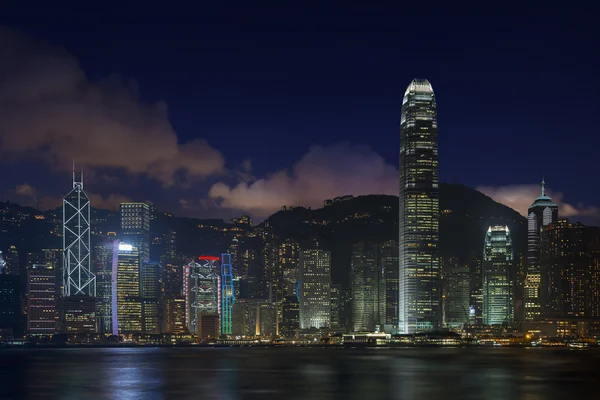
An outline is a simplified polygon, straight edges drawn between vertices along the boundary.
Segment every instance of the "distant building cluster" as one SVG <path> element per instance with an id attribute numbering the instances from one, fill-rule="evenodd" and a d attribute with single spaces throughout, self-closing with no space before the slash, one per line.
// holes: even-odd
<path id="1" fill-rule="evenodd" d="M 10 213 L 8 207 L 0 212 L 0 342 L 26 340 L 33 342 L 172 344 L 190 343 L 253 344 L 259 343 L 375 345 L 456 345 L 476 341 L 481 344 L 588 343 L 600 336 L 600 230 L 560 218 L 557 205 L 546 194 L 543 180 L 540 195 L 528 210 L 525 236 L 506 221 L 482 224 L 476 232 L 476 251 L 442 250 L 443 241 L 467 233 L 461 223 L 453 225 L 444 237 L 439 234 L 441 221 L 457 221 L 456 209 L 441 208 L 438 175 L 438 132 L 435 94 L 429 81 L 415 78 L 404 94 L 401 117 L 400 182 L 398 221 L 390 204 L 367 211 L 348 208 L 357 198 L 350 195 L 325 200 L 324 208 L 311 215 L 309 208 L 286 206 L 276 215 L 283 221 L 274 227 L 269 221 L 255 226 L 249 215 L 233 219 L 230 224 L 217 220 L 176 220 L 171 213 L 160 213 L 144 202 L 121 203 L 119 213 L 97 212 L 86 195 L 82 178 L 75 178 L 59 212 L 45 213 L 30 209 Z M 15 226 L 26 233 L 27 244 L 3 235 Z M 391 218 L 394 232 L 391 236 L 380 229 Z M 301 215 L 295 224 L 286 219 L 293 214 Z M 326 213 L 336 209 L 336 218 Z M 195 235 L 191 245 L 185 238 Z"/>

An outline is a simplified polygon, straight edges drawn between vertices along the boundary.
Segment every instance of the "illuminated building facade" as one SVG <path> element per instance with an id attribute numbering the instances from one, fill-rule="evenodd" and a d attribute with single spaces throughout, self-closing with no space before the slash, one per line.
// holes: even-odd
<path id="1" fill-rule="evenodd" d="M 542 306 L 542 318 L 571 318 L 575 320 L 585 318 L 600 318 L 600 269 L 589 239 L 589 228 L 580 223 L 569 223 L 567 219 L 556 221 L 542 228 L 540 240 L 541 250 L 540 266 L 542 290 L 540 298 Z"/>
<path id="2" fill-rule="evenodd" d="M 352 309 L 353 331 L 357 332 L 364 331 L 374 331 L 376 326 L 381 325 L 385 304 L 384 298 L 385 294 L 385 285 L 382 266 L 379 257 L 379 245 L 368 243 L 359 243 L 352 246 L 351 271 Z"/>
<path id="3" fill-rule="evenodd" d="M 96 277 L 96 318 L 98 322 L 98 333 L 112 333 L 112 280 L 113 258 L 113 252 L 114 244 L 111 242 L 100 245 L 94 247 L 93 258 L 93 271 Z"/>
<path id="4" fill-rule="evenodd" d="M 511 235 L 508 226 L 490 226 L 485 237 L 483 257 L 483 324 L 490 325 L 509 324 L 513 322 L 514 317 L 513 310 L 513 297 L 511 277 L 512 268 L 514 267 L 514 255 Z"/>
<path id="5" fill-rule="evenodd" d="M 443 291 L 443 325 L 447 327 L 454 328 L 460 327 L 470 322 L 470 277 L 468 264 L 461 264 L 457 257 L 452 257 L 443 261 L 444 288 Z"/>
<path id="6" fill-rule="evenodd" d="M 300 329 L 330 327 L 330 321 L 331 305 L 330 302 L 331 280 L 331 255 L 329 251 L 319 250 L 305 250 L 300 251 L 299 260 L 300 282 L 299 288 L 300 316 Z"/>
<path id="7" fill-rule="evenodd" d="M 83 188 L 83 175 L 78 183 L 75 179 L 75 172 L 73 172 L 73 189 L 63 200 L 63 296 L 84 296 L 96 297 L 96 277 L 91 271 L 90 238 L 90 202 Z"/>
<path id="8" fill-rule="evenodd" d="M 199 319 L 201 315 L 210 316 L 219 315 L 221 298 L 220 291 L 219 257 L 207 256 L 199 256 L 198 262 L 192 261 L 184 267 L 184 291 L 186 298 L 186 325 L 191 333 L 197 334 L 202 327 L 199 323 Z"/>
<path id="9" fill-rule="evenodd" d="M 161 292 L 160 279 L 160 265 L 157 263 L 149 263 L 143 263 L 140 275 L 140 298 L 142 310 L 142 333 L 147 334 L 161 334 L 160 323 L 160 306 L 159 304 Z"/>
<path id="10" fill-rule="evenodd" d="M 140 265 L 149 261 L 150 255 L 150 224 L 151 214 L 149 205 L 141 202 L 134 202 L 130 203 L 121 203 L 120 207 L 121 227 L 122 241 L 130 244 L 134 246 L 138 249 L 140 260 Z"/>
<path id="11" fill-rule="evenodd" d="M 142 305 L 140 295 L 140 255 L 137 247 L 125 242 L 118 242 L 118 253 L 116 285 L 117 313 L 118 321 L 117 325 L 119 334 L 122 333 L 133 334 L 142 332 Z M 113 333 L 115 328 L 113 325 Z"/>
<path id="12" fill-rule="evenodd" d="M 342 329 L 342 293 L 343 293 L 341 284 L 331 284 L 330 297 L 331 310 L 330 319 L 330 329 Z"/>
<path id="13" fill-rule="evenodd" d="M 57 318 L 56 305 L 56 274 L 55 269 L 47 265 L 41 264 L 33 264 L 27 267 L 27 332 L 31 335 L 53 335 L 56 331 L 56 322 Z"/>
<path id="14" fill-rule="evenodd" d="M 232 333 L 232 308 L 235 301 L 234 293 L 231 258 L 231 255 L 226 253 L 221 255 L 221 334 L 228 335 Z"/>
<path id="15" fill-rule="evenodd" d="M 186 313 L 186 301 L 185 296 L 179 295 L 181 296 L 170 296 L 165 298 L 164 305 L 164 326 L 163 331 L 168 334 L 179 335 L 185 334 L 187 330 L 185 317 Z"/>
<path id="16" fill-rule="evenodd" d="M 279 246 L 279 263 L 282 271 L 284 291 L 286 296 L 297 295 L 296 291 L 298 279 L 298 267 L 300 247 L 298 243 L 289 239 L 284 240 Z"/>
<path id="17" fill-rule="evenodd" d="M 426 79 L 414 79 L 405 92 L 402 105 L 400 151 L 399 238 L 399 332 L 407 334 L 435 329 L 441 324 L 440 302 L 441 298 L 439 254 L 439 197 L 438 174 L 438 132 L 435 96 L 431 85 Z"/>
<path id="18" fill-rule="evenodd" d="M 279 332 L 280 336 L 287 338 L 296 338 L 300 324 L 299 308 L 299 304 L 297 296 L 293 295 L 291 296 L 286 296 L 282 305 L 282 319 L 279 325 Z"/>
<path id="19" fill-rule="evenodd" d="M 399 308 L 399 271 L 398 267 L 399 263 L 399 249 L 397 241 L 386 241 L 380 245 L 380 261 L 383 271 L 383 278 L 382 287 L 384 291 L 381 299 L 384 303 L 384 307 L 382 317 L 382 322 L 387 325 L 398 326 Z"/>
<path id="20" fill-rule="evenodd" d="M 15 275 L 11 275 L 2 273 L 2 255 L 0 251 L 0 337 L 15 337 L 20 335 L 21 331 L 21 319 L 20 286 L 19 277 Z"/>
<path id="21" fill-rule="evenodd" d="M 558 220 L 558 207 L 545 192 L 545 183 L 542 179 L 541 190 L 541 194 L 528 209 L 528 233 L 527 238 L 528 242 L 527 253 L 527 272 L 524 289 L 525 313 L 525 321 L 536 321 L 540 319 L 541 315 L 541 301 L 540 297 L 541 293 L 540 252 L 540 241 L 542 228 Z"/>
<path id="22" fill-rule="evenodd" d="M 96 303 L 94 297 L 79 295 L 81 296 L 73 296 L 63 297 L 61 301 L 61 313 L 64 332 L 71 334 L 88 334 L 96 332 Z"/>

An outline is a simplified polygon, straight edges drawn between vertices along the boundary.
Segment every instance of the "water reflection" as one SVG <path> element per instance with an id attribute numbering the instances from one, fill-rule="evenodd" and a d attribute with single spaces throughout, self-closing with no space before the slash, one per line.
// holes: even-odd
<path id="1" fill-rule="evenodd" d="M 10 349 L 0 351 L 0 398 L 87 399 L 217 399 L 221 400 L 254 399 L 307 399 L 322 400 L 405 399 L 410 400 L 459 398 L 464 399 L 520 399 L 527 400 L 573 398 L 594 392 L 596 383 L 600 377 L 600 351 L 571 352 L 564 350 L 539 349 L 535 351 L 520 349 L 247 349 L 156 348 L 101 348 L 95 349 Z"/>

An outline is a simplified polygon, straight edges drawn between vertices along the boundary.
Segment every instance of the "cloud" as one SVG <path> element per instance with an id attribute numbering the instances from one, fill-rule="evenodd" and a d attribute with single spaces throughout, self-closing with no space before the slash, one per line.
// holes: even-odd
<path id="1" fill-rule="evenodd" d="M 54 209 L 62 205 L 63 198 L 55 196 L 39 196 L 38 189 L 26 183 L 17 186 L 12 192 L 17 195 L 27 200 L 28 204 L 36 207 L 39 199 L 39 205 L 42 210 Z M 118 210 L 121 202 L 129 202 L 133 200 L 123 195 L 115 193 L 112 193 L 105 196 L 95 193 L 86 193 L 90 201 L 91 206 L 95 208 L 107 209 L 115 211 Z"/>
<path id="2" fill-rule="evenodd" d="M 34 200 L 38 199 L 37 198 L 37 193 L 35 187 L 31 186 L 31 185 L 26 183 L 24 184 L 19 185 L 14 189 L 14 193 L 20 196 L 21 196 Z"/>
<path id="3" fill-rule="evenodd" d="M 268 215 L 285 205 L 299 205 L 317 207 L 322 206 L 324 199 L 347 194 L 359 195 L 368 194 L 398 194 L 398 173 L 397 168 L 389 164 L 369 147 L 353 145 L 345 142 L 326 147 L 314 146 L 290 170 L 280 170 L 264 178 L 248 182 L 241 182 L 233 187 L 223 182 L 214 183 L 209 192 L 209 197 L 218 201 L 220 207 L 249 212 L 258 217 Z"/>
<path id="4" fill-rule="evenodd" d="M 135 82 L 124 82 L 118 75 L 96 82 L 89 81 L 74 56 L 62 49 L 28 38 L 13 30 L 0 28 L 0 127 L 0 160 L 11 162 L 22 160 L 42 160 L 57 170 L 70 170 L 72 157 L 89 169 L 119 169 L 131 174 L 146 174 L 165 186 L 197 180 L 224 171 L 224 159 L 220 152 L 200 138 L 181 144 L 169 121 L 166 104 L 141 102 Z"/>
<path id="5" fill-rule="evenodd" d="M 478 190 L 496 201 L 514 209 L 526 217 L 528 208 L 540 194 L 540 185 L 534 184 L 524 184 L 522 185 L 512 185 L 496 187 L 484 186 L 477 187 Z M 600 208 L 579 203 L 575 205 L 565 202 L 563 193 L 546 189 L 546 193 L 559 207 L 559 217 L 563 218 L 574 217 L 591 217 L 596 218 L 600 217 Z"/>

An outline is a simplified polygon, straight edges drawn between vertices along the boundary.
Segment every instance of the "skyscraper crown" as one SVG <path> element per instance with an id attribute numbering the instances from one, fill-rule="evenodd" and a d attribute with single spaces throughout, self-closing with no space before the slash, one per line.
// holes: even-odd
<path id="1" fill-rule="evenodd" d="M 430 83 L 427 79 L 419 79 L 415 78 L 406 89 L 405 95 L 409 93 L 410 92 L 419 92 L 432 93 L 433 89 Z"/>

